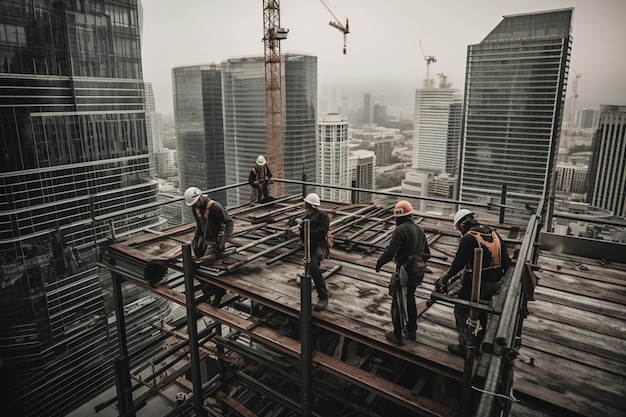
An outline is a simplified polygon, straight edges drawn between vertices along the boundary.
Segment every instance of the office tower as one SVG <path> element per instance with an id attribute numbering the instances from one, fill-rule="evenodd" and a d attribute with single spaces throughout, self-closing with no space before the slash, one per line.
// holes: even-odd
<path id="1" fill-rule="evenodd" d="M 570 36 L 573 8 L 507 16 L 479 43 L 468 47 L 463 123 L 460 200 L 476 202 L 500 202 L 503 186 L 508 186 L 506 205 L 520 207 L 520 211 L 507 216 L 507 221 L 525 223 L 531 213 L 524 207 L 528 204 L 535 207 L 542 197 L 547 197 L 554 171 L 559 145 L 559 137 L 572 40 Z"/>
<path id="2" fill-rule="evenodd" d="M 113 383 L 113 359 L 119 355 L 115 322 L 112 312 L 111 278 L 106 270 L 100 270 L 96 262 L 107 253 L 98 245 L 112 239 L 112 225 L 118 238 L 129 235 L 142 229 L 158 227 L 157 184 L 149 179 L 149 159 L 146 135 L 137 2 L 103 1 L 76 2 L 3 2 L 0 44 L 0 139 L 2 151 L 0 158 L 0 297 L 0 400 L 3 416 L 60 416 Z M 156 321 L 166 305 L 135 288 L 124 291 L 127 300 L 142 298 L 146 302 L 139 315 L 126 318 L 128 328 L 143 328 Z M 152 342 L 150 335 L 134 333 L 129 342 L 131 348 Z"/>
<path id="3" fill-rule="evenodd" d="M 332 113 L 326 115 L 318 124 L 318 148 L 317 163 L 318 183 L 343 187 L 350 187 L 348 163 L 349 149 L 349 140 L 348 129 L 349 123 L 341 118 L 337 113 Z M 350 198 L 350 194 L 348 190 L 323 187 L 320 190 L 320 197 L 324 200 L 329 200 L 343 202 L 348 202 Z"/>
<path id="4" fill-rule="evenodd" d="M 375 177 L 376 158 L 374 152 L 366 150 L 358 150 L 350 153 L 348 163 L 349 163 L 350 179 L 355 187 L 363 189 L 374 190 L 376 186 Z M 357 202 L 372 202 L 372 193 L 358 192 L 356 196 L 357 198 Z"/>
<path id="5" fill-rule="evenodd" d="M 458 177 L 461 137 L 462 115 L 462 103 L 459 101 L 449 105 L 449 111 L 447 135 L 445 172 Z"/>
<path id="6" fill-rule="evenodd" d="M 616 216 L 626 217 L 626 106 L 601 105 L 600 110 L 600 120 L 598 129 L 593 137 L 591 166 L 589 172 L 589 181 L 587 190 L 588 196 L 588 202 L 594 206 L 609 210 Z"/>
<path id="7" fill-rule="evenodd" d="M 555 192 L 558 193 L 568 194 L 573 193 L 582 194 L 586 192 L 586 184 L 588 169 L 587 165 L 579 165 L 567 163 L 557 163 L 556 172 L 556 177 Z"/>
<path id="8" fill-rule="evenodd" d="M 451 149 L 448 145 L 448 135 L 450 116 L 450 105 L 457 100 L 458 90 L 450 88 L 423 88 L 416 89 L 415 96 L 413 151 L 412 165 L 414 169 L 426 172 L 441 173 L 447 172 L 446 167 L 453 155 L 449 155 Z"/>
<path id="9" fill-rule="evenodd" d="M 369 93 L 364 93 L 363 105 L 362 116 L 362 123 L 365 124 L 369 124 L 372 122 L 371 113 L 371 94 Z"/>
<path id="10" fill-rule="evenodd" d="M 205 65 L 184 66 L 172 69 L 172 80 L 175 127 L 178 146 L 179 185 L 182 192 L 192 185 L 204 190 L 226 186 L 224 138 L 222 100 L 221 70 L 219 64 L 207 64 Z M 225 190 L 211 193 L 210 197 L 224 205 L 228 203 Z M 184 221 L 193 221 L 190 209 L 183 212 Z"/>
<path id="11" fill-rule="evenodd" d="M 383 104 L 379 103 L 375 103 L 373 107 L 373 122 L 378 125 L 384 125 L 387 121 L 387 106 Z"/>
<path id="12" fill-rule="evenodd" d="M 580 109 L 578 112 L 577 127 L 581 129 L 597 129 L 599 122 L 600 111 L 597 109 L 592 109 L 588 108 L 586 109 Z"/>
<path id="13" fill-rule="evenodd" d="M 145 93 L 145 108 L 146 132 L 148 143 L 148 149 L 150 160 L 150 164 L 152 176 L 156 174 L 162 174 L 165 170 L 163 166 L 159 166 L 159 160 L 158 155 L 163 152 L 162 123 L 162 115 L 156 111 L 156 107 L 154 93 L 151 82 L 144 83 Z"/>
<path id="14" fill-rule="evenodd" d="M 223 81 L 224 125 L 226 175 L 226 184 L 234 184 L 247 181 L 249 173 L 258 155 L 267 155 L 265 97 L 265 81 L 264 60 L 262 56 L 229 59 L 221 64 Z M 309 182 L 315 182 L 317 178 L 316 170 L 317 90 L 317 60 L 315 56 L 299 54 L 283 54 L 281 58 L 283 67 L 282 71 L 284 150 L 284 178 L 292 180 L 301 180 L 304 172 Z M 250 203 L 250 186 L 228 190 L 228 206 L 236 206 Z M 286 195 L 301 193 L 301 186 L 297 184 L 285 184 L 284 191 Z M 271 170 L 272 161 L 268 159 L 268 164 Z"/>

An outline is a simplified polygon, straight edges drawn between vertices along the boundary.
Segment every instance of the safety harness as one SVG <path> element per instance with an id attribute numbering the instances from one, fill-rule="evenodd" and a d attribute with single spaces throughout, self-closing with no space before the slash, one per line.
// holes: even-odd
<path id="1" fill-rule="evenodd" d="M 483 237 L 484 234 L 474 230 L 470 230 L 468 233 L 475 237 L 480 247 L 484 247 L 487 251 L 488 250 L 491 256 L 491 261 L 490 265 L 482 268 L 482 271 L 485 271 L 494 269 L 501 268 L 501 246 L 500 241 L 498 236 L 495 232 L 491 231 L 492 242 L 487 241 Z"/>

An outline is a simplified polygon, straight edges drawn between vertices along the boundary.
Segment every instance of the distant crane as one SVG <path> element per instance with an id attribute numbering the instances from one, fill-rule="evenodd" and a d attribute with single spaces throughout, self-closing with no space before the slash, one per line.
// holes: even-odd
<path id="1" fill-rule="evenodd" d="M 263 39 L 264 45 L 265 79 L 266 128 L 267 158 L 271 163 L 273 174 L 276 178 L 284 178 L 284 140 L 282 110 L 281 73 L 280 41 L 286 39 L 288 31 L 280 26 L 280 7 L 279 0 L 263 0 L 263 14 L 264 32 Z M 274 184 L 273 195 L 280 197 L 285 193 L 282 181 Z"/>
<path id="2" fill-rule="evenodd" d="M 573 96 L 571 100 L 570 113 L 570 121 L 573 125 L 576 121 L 577 104 L 578 92 L 578 80 L 581 78 L 582 74 L 572 70 L 572 71 L 575 75 L 575 77 L 573 81 Z"/>
<path id="3" fill-rule="evenodd" d="M 424 85 L 423 83 L 424 88 L 429 88 L 433 86 L 433 83 L 430 78 L 430 64 L 435 62 L 436 64 L 437 60 L 434 56 L 430 55 L 426 55 L 422 46 L 421 39 L 419 42 L 420 49 L 427 64 L 426 71 L 426 78 L 424 81 Z"/>
<path id="4" fill-rule="evenodd" d="M 437 75 L 440 80 L 439 84 L 439 88 L 447 88 L 451 87 L 451 83 L 448 83 L 448 76 L 446 75 L 442 72 L 443 73 L 438 73 Z"/>
<path id="5" fill-rule="evenodd" d="M 328 5 L 324 0 L 320 0 L 335 20 L 336 21 L 329 21 L 329 25 L 337 29 L 343 33 L 343 54 L 345 55 L 347 51 L 346 47 L 347 39 L 347 34 L 349 34 L 349 23 L 347 17 L 346 20 L 345 25 L 341 24 L 339 20 Z"/>

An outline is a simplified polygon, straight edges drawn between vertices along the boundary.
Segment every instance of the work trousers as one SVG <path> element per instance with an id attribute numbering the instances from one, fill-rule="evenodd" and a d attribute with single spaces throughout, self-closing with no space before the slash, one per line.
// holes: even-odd
<path id="1" fill-rule="evenodd" d="M 215 260 L 221 258 L 222 254 L 217 242 L 212 242 L 204 241 L 201 237 L 199 243 L 194 246 L 194 251 L 196 258 L 208 257 L 212 259 L 206 262 L 211 263 Z M 226 290 L 213 284 L 203 282 L 201 286 L 203 293 L 207 296 L 215 295 L 216 299 L 221 299 L 226 294 Z"/>
<path id="2" fill-rule="evenodd" d="M 456 326 L 458 333 L 458 341 L 461 346 L 467 346 L 469 338 L 473 336 L 473 344 L 477 349 L 483 341 L 488 320 L 488 313 L 483 311 L 479 311 L 477 316 L 481 328 L 475 337 L 468 330 L 468 326 L 467 321 L 470 315 L 470 309 L 465 306 L 457 305 L 454 310 Z M 480 300 L 489 301 L 498 293 L 502 282 L 498 281 L 496 282 L 481 282 Z M 471 301 L 472 281 L 471 276 L 466 276 L 463 280 L 458 296 L 461 300 Z"/>
<path id="3" fill-rule="evenodd" d="M 420 272 L 416 274 L 408 274 L 406 295 L 407 315 L 406 329 L 408 333 L 412 333 L 416 331 L 417 327 L 417 308 L 415 299 L 415 295 L 417 287 L 422 280 L 424 273 Z M 402 331 L 403 325 L 398 296 L 402 297 L 402 289 L 399 278 L 395 283 L 394 295 L 392 295 L 391 314 L 394 334 L 397 336 L 402 337 Z"/>
<path id="4" fill-rule="evenodd" d="M 318 299 L 328 299 L 328 291 L 323 277 L 321 272 L 320 267 L 322 256 L 322 250 L 318 247 L 311 255 L 310 270 L 310 274 L 313 281 L 314 282 L 318 297 Z"/>

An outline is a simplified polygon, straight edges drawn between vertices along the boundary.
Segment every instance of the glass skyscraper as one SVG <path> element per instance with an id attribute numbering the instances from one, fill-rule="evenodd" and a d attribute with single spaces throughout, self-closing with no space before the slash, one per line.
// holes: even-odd
<path id="1" fill-rule="evenodd" d="M 258 155 L 267 155 L 266 137 L 265 88 L 264 58 L 260 56 L 227 59 L 222 65 L 222 73 L 224 113 L 224 138 L 226 173 L 226 184 L 233 184 L 246 181 Z M 309 181 L 316 182 L 317 76 L 317 60 L 315 56 L 288 53 L 281 55 L 283 80 L 282 84 L 284 144 L 284 175 L 286 179 L 300 180 L 305 172 Z M 228 190 L 228 205 L 235 206 L 250 203 L 249 187 Z M 301 192 L 301 185 L 285 184 L 285 195 Z M 272 161 L 268 159 L 268 164 L 271 170 Z"/>
<path id="2" fill-rule="evenodd" d="M 460 199 L 464 201 L 499 202 L 503 184 L 508 186 L 507 205 L 520 207 L 521 211 L 511 214 L 507 221 L 526 221 L 530 212 L 523 209 L 527 203 L 535 207 L 539 199 L 546 196 L 555 168 L 572 43 L 571 28 L 573 9 L 558 10 L 507 16 L 478 44 L 468 46 L 463 123 Z"/>
<path id="3" fill-rule="evenodd" d="M 33 1 L 3 1 L 0 5 L 0 198 L 0 368 L 2 414 L 14 416 L 58 416 L 113 382 L 112 359 L 118 355 L 114 320 L 111 316 L 110 279 L 100 271 L 96 263 L 103 254 L 97 246 L 111 239 L 111 225 L 119 238 L 146 227 L 158 227 L 158 207 L 150 204 L 156 201 L 157 184 L 150 181 L 137 5 L 135 0 Z M 145 300 L 156 313 L 163 307 L 161 300 Z M 146 294 L 126 294 L 137 299 Z"/>
<path id="4" fill-rule="evenodd" d="M 178 148 L 180 183 L 180 188 L 183 192 L 187 187 L 195 186 L 203 190 L 212 189 L 226 185 L 225 174 L 224 133 L 223 124 L 221 70 L 218 64 L 207 64 L 174 68 L 172 72 L 174 100 L 174 111 Z M 226 191 L 211 193 L 211 198 L 227 206 Z M 190 210 L 183 210 L 183 218 L 187 221 L 194 221 Z"/>

